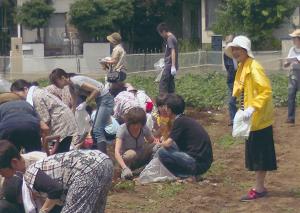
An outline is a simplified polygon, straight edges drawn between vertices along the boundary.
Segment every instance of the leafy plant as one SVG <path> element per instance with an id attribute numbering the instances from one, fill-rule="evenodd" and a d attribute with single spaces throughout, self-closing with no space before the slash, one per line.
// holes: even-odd
<path id="1" fill-rule="evenodd" d="M 177 79 L 176 80 L 176 91 L 179 95 L 183 96 L 185 100 L 188 107 L 193 107 L 199 109 L 215 109 L 222 108 L 227 106 L 228 95 L 228 91 L 226 81 L 226 76 L 217 72 L 213 73 L 207 74 L 187 74 Z M 288 96 L 288 76 L 281 74 L 277 74 L 275 75 L 271 75 L 270 78 L 272 84 L 273 96 L 273 101 L 275 106 L 278 107 L 287 106 Z M 129 75 L 127 81 L 133 85 L 137 88 L 141 90 L 145 90 L 150 97 L 155 98 L 158 94 L 158 84 L 153 83 L 155 78 L 151 76 L 137 75 Z M 40 86 L 44 86 L 48 85 L 48 80 L 42 79 L 39 82 Z M 300 105 L 300 93 L 297 97 L 297 104 Z"/>
<path id="2" fill-rule="evenodd" d="M 96 40 L 104 40 L 107 34 L 111 33 L 113 31 L 119 31 L 122 24 L 128 23 L 131 18 L 133 14 L 133 5 L 131 0 L 113 0 L 115 1 L 107 0 L 78 0 L 73 3 L 70 8 L 69 14 L 71 23 L 75 25 L 79 30 L 85 33 Z"/>
<path id="3" fill-rule="evenodd" d="M 37 28 L 37 41 L 41 43 L 41 39 L 40 28 L 46 26 L 50 18 L 54 11 L 54 8 L 50 5 L 45 2 L 45 0 L 31 0 L 27 2 L 26 2 L 20 7 L 18 8 L 17 19 L 18 21 L 26 27 L 32 30 Z"/>
<path id="4" fill-rule="evenodd" d="M 244 34 L 248 35 L 251 39 L 256 50 L 257 49 L 262 49 L 273 42 L 272 31 L 277 28 L 288 18 L 293 14 L 293 12 L 298 6 L 300 2 L 299 0 L 268 0 L 260 1 L 238 0 L 223 0 L 217 12 L 217 17 L 215 25 L 213 27 L 213 31 L 224 35 L 233 34 L 231 33 L 240 34 Z"/>

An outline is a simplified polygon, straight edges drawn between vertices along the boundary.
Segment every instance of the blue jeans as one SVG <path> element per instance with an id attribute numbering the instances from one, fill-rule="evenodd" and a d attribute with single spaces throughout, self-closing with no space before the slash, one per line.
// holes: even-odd
<path id="1" fill-rule="evenodd" d="M 101 97 L 96 98 L 97 110 L 94 123 L 93 125 L 92 132 L 93 139 L 96 144 L 98 149 L 103 152 L 106 153 L 106 145 L 105 128 L 110 122 L 110 117 L 113 111 L 114 104 L 114 100 L 113 96 L 109 93 Z"/>
<path id="2" fill-rule="evenodd" d="M 237 111 L 237 107 L 236 98 L 232 96 L 233 90 L 233 83 L 228 83 L 229 95 L 228 110 L 229 110 L 230 118 L 231 122 L 233 122 L 235 115 Z"/>
<path id="3" fill-rule="evenodd" d="M 176 176 L 179 177 L 184 177 L 193 176 L 197 174 L 196 169 L 197 171 L 197 167 L 196 160 L 192 157 L 184 152 L 179 151 L 176 145 L 173 146 L 168 148 L 160 148 L 157 153 L 160 160 L 165 167 L 172 173 Z"/>

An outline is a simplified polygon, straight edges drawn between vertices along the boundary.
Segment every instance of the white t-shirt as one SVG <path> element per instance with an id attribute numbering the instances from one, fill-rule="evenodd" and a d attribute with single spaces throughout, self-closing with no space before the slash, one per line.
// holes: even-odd
<path id="1" fill-rule="evenodd" d="M 96 80 L 86 76 L 79 75 L 77 76 L 71 77 L 70 79 L 74 87 L 76 93 L 77 93 L 80 95 L 88 96 L 91 93 L 82 89 L 81 88 L 81 87 L 84 83 L 92 85 L 98 88 L 100 93 L 100 96 L 103 96 L 107 94 L 108 92 L 108 91 L 101 82 L 97 81 Z"/>

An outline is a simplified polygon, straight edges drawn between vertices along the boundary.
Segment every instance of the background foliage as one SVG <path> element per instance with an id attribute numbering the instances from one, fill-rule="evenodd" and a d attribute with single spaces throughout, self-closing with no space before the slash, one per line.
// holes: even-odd
<path id="1" fill-rule="evenodd" d="M 18 21 L 26 27 L 32 30 L 37 28 L 37 37 L 38 42 L 41 42 L 40 28 L 46 26 L 50 18 L 54 11 L 53 5 L 47 4 L 45 0 L 31 0 L 27 2 L 26 2 L 20 7 L 18 9 L 18 13 L 16 17 Z"/>
<path id="2" fill-rule="evenodd" d="M 117 31 L 130 21 L 133 14 L 133 0 L 113 0 L 115 1 L 107 0 L 79 0 L 71 5 L 69 14 L 71 23 L 75 25 L 79 30 L 84 32 L 90 37 L 97 41 L 98 40 L 105 40 L 107 35 L 113 31 Z"/>
<path id="3" fill-rule="evenodd" d="M 256 50 L 267 49 L 271 47 L 278 46 L 278 42 L 274 38 L 272 35 L 273 30 L 280 27 L 283 22 L 292 15 L 296 7 L 300 4 L 300 0 L 254 0 L 256 1 L 248 0 L 223 0 L 222 3 L 217 11 L 217 21 L 213 27 L 213 31 L 224 35 L 233 34 L 231 33 L 240 34 L 246 34 L 251 38 L 253 45 Z"/>

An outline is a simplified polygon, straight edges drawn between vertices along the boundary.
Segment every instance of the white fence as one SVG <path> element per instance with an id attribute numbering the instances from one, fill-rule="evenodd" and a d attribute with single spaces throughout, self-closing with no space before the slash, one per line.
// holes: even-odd
<path id="1" fill-rule="evenodd" d="M 32 76 L 45 76 L 54 69 L 59 67 L 69 72 L 78 72 L 86 74 L 99 75 L 103 75 L 104 73 L 96 57 L 72 56 L 46 57 L 40 57 L 26 56 L 26 55 L 22 57 L 22 73 L 16 73 L 16 75 L 21 74 Z M 179 55 L 179 62 L 180 68 L 190 69 L 191 68 L 197 68 L 197 72 L 200 72 L 209 69 L 213 71 L 220 71 L 224 70 L 222 52 L 210 51 L 195 51 L 197 52 L 181 53 Z M 126 57 L 127 61 L 128 73 L 154 70 L 154 63 L 164 56 L 161 52 L 160 54 L 131 54 Z M 273 72 L 283 70 L 282 65 L 287 53 L 283 53 L 280 51 L 266 51 L 262 52 L 254 52 L 256 58 L 268 72 Z M 12 76 L 15 78 L 13 73 L 10 73 L 10 57 L 0 57 L 0 73 Z"/>

